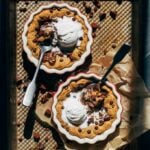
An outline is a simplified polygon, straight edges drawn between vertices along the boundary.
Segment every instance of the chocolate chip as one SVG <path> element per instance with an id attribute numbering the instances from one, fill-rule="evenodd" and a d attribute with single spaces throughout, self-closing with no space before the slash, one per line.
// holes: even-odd
<path id="1" fill-rule="evenodd" d="M 70 15 L 70 11 L 67 11 L 66 14 L 69 15 Z"/>
<path id="2" fill-rule="evenodd" d="M 90 119 L 89 117 L 87 124 L 88 122 L 88 125 L 92 123 L 94 123 L 94 118 L 92 116 Z"/>
<path id="3" fill-rule="evenodd" d="M 28 5 L 30 3 L 26 1 L 25 4 Z"/>
<path id="4" fill-rule="evenodd" d="M 93 30 L 94 33 L 96 30 L 99 26 L 96 22 L 93 22 L 92 24 L 91 22 L 91 26 Z"/>
<path id="5" fill-rule="evenodd" d="M 45 148 L 44 144 L 43 143 L 39 143 L 38 146 L 38 150 L 44 150 Z"/>
<path id="6" fill-rule="evenodd" d="M 51 12 L 49 13 L 53 13 L 53 10 L 52 9 L 48 10 Z"/>
<path id="7" fill-rule="evenodd" d="M 35 132 L 34 134 L 33 132 L 33 137 L 35 142 L 39 142 L 40 138 L 40 136 L 39 132 Z"/>
<path id="8" fill-rule="evenodd" d="M 77 3 L 81 0 L 73 0 Z"/>
<path id="9" fill-rule="evenodd" d="M 95 126 L 95 130 L 98 130 L 98 126 Z"/>
<path id="10" fill-rule="evenodd" d="M 84 0 L 82 4 L 83 4 L 84 7 L 86 4 L 86 2 Z"/>
<path id="11" fill-rule="evenodd" d="M 64 106 L 61 106 L 61 109 L 64 109 Z"/>
<path id="12" fill-rule="evenodd" d="M 22 126 L 21 125 L 20 121 L 19 123 L 18 121 L 16 125 L 18 126 L 16 127 L 18 127 Z"/>
<path id="13" fill-rule="evenodd" d="M 22 85 L 23 80 L 22 77 L 18 76 L 16 78 L 16 84 L 18 87 L 21 83 Z"/>
<path id="14" fill-rule="evenodd" d="M 18 107 L 19 106 L 21 105 L 21 101 L 19 99 L 17 102 Z"/>
<path id="15" fill-rule="evenodd" d="M 96 38 L 96 33 L 94 31 L 92 34 L 93 39 L 94 38 Z"/>
<path id="16" fill-rule="evenodd" d="M 51 110 L 49 109 L 47 109 L 44 114 L 46 117 L 50 118 L 51 116 Z"/>
<path id="17" fill-rule="evenodd" d="M 87 14 L 91 13 L 91 6 L 88 4 L 85 5 L 85 10 Z"/>
<path id="18" fill-rule="evenodd" d="M 45 142 L 48 142 L 50 138 L 47 136 L 45 138 Z"/>
<path id="19" fill-rule="evenodd" d="M 87 130 L 87 133 L 90 134 L 91 132 L 91 130 Z"/>
<path id="20" fill-rule="evenodd" d="M 117 11 L 110 11 L 110 16 L 113 17 L 111 18 L 115 20 L 117 16 Z"/>
<path id="21" fill-rule="evenodd" d="M 96 8 L 100 8 L 101 6 L 101 4 L 99 2 L 96 6 L 98 7 Z"/>
<path id="22" fill-rule="evenodd" d="M 27 8 L 20 8 L 19 11 L 22 12 L 26 12 L 27 10 Z"/>
<path id="23" fill-rule="evenodd" d="M 115 49 L 116 48 L 116 44 L 112 44 L 112 48 Z"/>
<path id="24" fill-rule="evenodd" d="M 124 0 L 116 0 L 117 2 L 117 4 L 121 5 L 123 1 Z"/>
<path id="25" fill-rule="evenodd" d="M 20 143 L 21 141 L 22 143 L 23 138 L 21 137 L 18 139 Z"/>
<path id="26" fill-rule="evenodd" d="M 103 21 L 106 17 L 106 13 L 100 13 L 99 17 L 100 21 Z"/>
<path id="27" fill-rule="evenodd" d="M 103 120 L 99 120 L 99 124 L 100 126 L 104 124 L 104 121 Z"/>
<path id="28" fill-rule="evenodd" d="M 109 121 L 110 120 L 110 116 L 109 115 L 105 115 L 104 117 L 104 121 Z"/>
<path id="29" fill-rule="evenodd" d="M 36 5 L 37 4 L 39 0 L 35 0 Z"/>
<path id="30" fill-rule="evenodd" d="M 80 128 L 79 127 L 78 132 L 82 132 L 82 129 Z"/>
<path id="31" fill-rule="evenodd" d="M 93 17 L 93 13 L 91 12 L 89 16 L 91 19 Z"/>
<path id="32" fill-rule="evenodd" d="M 98 122 L 96 120 L 95 125 L 98 125 Z"/>
<path id="33" fill-rule="evenodd" d="M 97 10 L 97 7 L 94 7 L 94 12 L 97 12 L 98 8 Z"/>

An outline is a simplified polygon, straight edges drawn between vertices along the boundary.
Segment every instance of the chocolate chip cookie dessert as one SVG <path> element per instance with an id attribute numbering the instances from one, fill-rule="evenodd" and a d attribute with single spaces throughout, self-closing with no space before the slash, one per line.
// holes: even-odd
<path id="1" fill-rule="evenodd" d="M 103 134 L 103 133 L 111 128 L 114 121 L 117 120 L 117 114 L 120 106 L 118 104 L 118 96 L 114 91 L 113 87 L 108 83 L 106 83 L 102 85 L 98 84 L 98 80 L 96 80 L 92 77 L 89 78 L 80 76 L 82 77 L 70 81 L 69 84 L 65 85 L 62 89 L 57 96 L 57 103 L 56 101 L 53 107 L 56 111 L 56 117 L 61 127 L 62 128 L 67 132 L 73 136 L 75 136 L 81 138 L 85 138 L 92 139 L 99 135 Z"/>
<path id="2" fill-rule="evenodd" d="M 43 59 L 43 65 L 50 69 L 57 69 L 59 70 L 70 67 L 76 62 L 80 60 L 87 50 L 87 47 L 89 41 L 91 41 L 91 37 L 88 25 L 83 16 L 79 15 L 79 13 L 76 9 L 72 10 L 67 7 L 64 5 L 52 5 L 50 8 L 46 8 L 41 10 L 40 12 L 35 14 L 32 19 L 32 20 L 28 25 L 28 29 L 26 33 L 27 41 L 27 46 L 30 50 L 33 56 L 37 59 L 39 59 L 40 53 L 40 45 L 41 43 L 47 45 L 52 45 L 53 47 L 51 50 L 46 53 Z M 88 48 L 89 49 L 90 44 Z"/>

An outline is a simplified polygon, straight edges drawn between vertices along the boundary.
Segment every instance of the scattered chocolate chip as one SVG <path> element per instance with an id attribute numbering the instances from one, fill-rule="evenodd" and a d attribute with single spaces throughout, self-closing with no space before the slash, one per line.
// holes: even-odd
<path id="1" fill-rule="evenodd" d="M 98 126 L 95 126 L 95 130 L 98 130 Z"/>
<path id="2" fill-rule="evenodd" d="M 117 11 L 110 11 L 110 16 L 113 17 L 111 18 L 115 20 L 117 16 Z"/>
<path id="3" fill-rule="evenodd" d="M 104 121 L 103 120 L 99 120 L 99 124 L 100 126 L 104 124 Z"/>
<path id="4" fill-rule="evenodd" d="M 106 17 L 106 13 L 100 13 L 99 17 L 100 21 L 103 21 Z"/>
<path id="5" fill-rule="evenodd" d="M 50 136 L 46 136 L 45 138 L 45 142 L 48 142 L 50 138 L 48 137 Z"/>
<path id="6" fill-rule="evenodd" d="M 35 0 L 36 5 L 37 4 L 39 0 Z"/>
<path id="7" fill-rule="evenodd" d="M 112 44 L 112 48 L 115 49 L 117 47 L 116 44 Z"/>
<path id="8" fill-rule="evenodd" d="M 91 6 L 88 4 L 85 5 L 85 10 L 87 14 L 91 13 Z"/>
<path id="9" fill-rule="evenodd" d="M 22 85 L 23 80 L 22 77 L 18 76 L 16 78 L 16 84 L 18 87 L 21 83 Z"/>
<path id="10" fill-rule="evenodd" d="M 61 109 L 64 109 L 64 106 L 61 106 Z"/>
<path id="11" fill-rule="evenodd" d="M 16 125 L 18 126 L 16 127 L 18 127 L 22 126 L 21 125 L 20 121 L 19 123 L 18 121 Z"/>
<path id="12" fill-rule="evenodd" d="M 88 122 L 88 125 L 92 123 L 94 123 L 94 118 L 92 116 L 90 119 L 89 117 L 87 124 Z"/>
<path id="13" fill-rule="evenodd" d="M 84 0 L 82 4 L 83 4 L 84 7 L 86 4 L 86 2 Z"/>
<path id="14" fill-rule="evenodd" d="M 67 11 L 66 14 L 69 15 L 70 15 L 70 11 Z"/>
<path id="15" fill-rule="evenodd" d="M 33 137 L 35 142 L 39 142 L 40 138 L 40 134 L 38 132 L 34 132 L 36 133 L 33 133 Z"/>
<path id="16" fill-rule="evenodd" d="M 23 138 L 21 137 L 18 139 L 20 143 L 21 141 L 22 143 Z"/>
<path id="17" fill-rule="evenodd" d="M 19 106 L 21 105 L 21 101 L 19 99 L 17 102 L 18 107 Z"/>
<path id="18" fill-rule="evenodd" d="M 51 110 L 49 109 L 47 109 L 44 114 L 46 117 L 50 118 L 51 116 Z"/>
<path id="19" fill-rule="evenodd" d="M 94 12 L 97 12 L 98 8 L 97 10 L 97 7 L 94 7 Z"/>
<path id="20" fill-rule="evenodd" d="M 78 132 L 82 132 L 82 129 L 80 128 L 79 127 Z"/>
<path id="21" fill-rule="evenodd" d="M 98 7 L 96 8 L 100 8 L 101 6 L 101 4 L 99 2 L 96 6 Z"/>
<path id="22" fill-rule="evenodd" d="M 27 1 L 25 1 L 25 4 L 28 5 L 30 3 Z"/>
<path id="23" fill-rule="evenodd" d="M 89 16 L 91 18 L 93 18 L 93 12 L 91 12 Z"/>
<path id="24" fill-rule="evenodd" d="M 96 33 L 94 31 L 92 34 L 93 39 L 94 38 L 96 38 Z"/>
<path id="25" fill-rule="evenodd" d="M 95 125 L 98 125 L 98 122 L 96 120 Z"/>
<path id="26" fill-rule="evenodd" d="M 44 150 L 45 148 L 44 144 L 43 143 L 39 143 L 38 146 L 38 150 Z"/>
<path id="27" fill-rule="evenodd" d="M 77 3 L 81 0 L 73 0 Z"/>
<path id="28" fill-rule="evenodd" d="M 96 22 L 93 22 L 92 24 L 91 22 L 91 26 L 93 30 L 94 33 L 96 30 L 99 26 Z"/>
<path id="29" fill-rule="evenodd" d="M 87 130 L 87 133 L 90 134 L 91 132 L 91 130 Z"/>
<path id="30" fill-rule="evenodd" d="M 124 0 L 116 0 L 118 5 L 121 5 L 123 1 Z"/>
<path id="31" fill-rule="evenodd" d="M 27 8 L 20 8 L 19 11 L 22 12 L 26 12 L 27 10 Z"/>
<path id="32" fill-rule="evenodd" d="M 105 115 L 104 117 L 104 121 L 109 121 L 110 120 L 110 116 L 109 115 Z"/>

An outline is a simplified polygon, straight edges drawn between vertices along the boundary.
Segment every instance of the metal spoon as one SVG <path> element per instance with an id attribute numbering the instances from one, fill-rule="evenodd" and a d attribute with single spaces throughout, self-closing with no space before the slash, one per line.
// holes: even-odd
<path id="1" fill-rule="evenodd" d="M 32 103 L 32 101 L 35 95 L 36 87 L 36 80 L 40 66 L 45 52 L 49 51 L 54 47 L 50 45 L 49 46 L 43 45 L 40 46 L 41 50 L 41 53 L 40 58 L 37 65 L 36 70 L 34 74 L 33 78 L 30 84 L 29 84 L 24 97 L 23 101 L 23 105 L 28 106 L 30 106 Z"/>
<path id="2" fill-rule="evenodd" d="M 108 75 L 115 65 L 119 63 L 125 56 L 130 50 L 131 46 L 127 44 L 123 44 L 115 55 L 113 59 L 113 61 L 111 65 L 103 76 L 100 82 L 100 83 L 104 83 L 106 80 L 107 75 Z"/>
<path id="3" fill-rule="evenodd" d="M 107 78 L 107 76 L 111 71 L 115 65 L 121 61 L 130 50 L 131 46 L 127 44 L 123 44 L 115 55 L 113 59 L 113 62 L 112 63 L 106 72 L 102 77 L 100 81 L 99 80 L 97 81 L 98 80 L 95 81 L 98 88 L 100 89 L 101 85 L 102 85 L 106 82 Z M 94 83 L 90 84 L 87 86 L 93 86 L 96 84 Z"/>

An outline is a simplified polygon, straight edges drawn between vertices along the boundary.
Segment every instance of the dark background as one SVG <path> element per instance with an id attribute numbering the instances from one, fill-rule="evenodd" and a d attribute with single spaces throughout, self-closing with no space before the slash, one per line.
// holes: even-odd
<path id="1" fill-rule="evenodd" d="M 9 107 L 11 79 L 12 65 L 12 50 L 14 49 L 15 43 L 14 38 L 15 40 L 15 28 L 12 33 L 11 31 L 10 33 L 10 29 L 11 24 L 15 23 L 15 12 L 11 10 L 10 4 L 15 6 L 15 0 L 0 0 L 0 150 L 7 150 L 9 145 L 8 140 L 10 132 L 9 129 L 9 119 L 10 121 L 9 114 Z M 136 34 L 137 39 L 133 39 L 133 46 L 134 52 L 136 57 L 135 60 L 137 68 L 139 72 L 143 78 L 148 88 L 150 89 L 150 1 L 148 0 L 134 0 L 133 3 L 133 12 L 134 16 L 133 23 L 134 21 L 133 28 L 133 34 Z M 148 131 L 123 149 L 128 150 L 149 150 L 150 148 L 150 131 Z"/>

